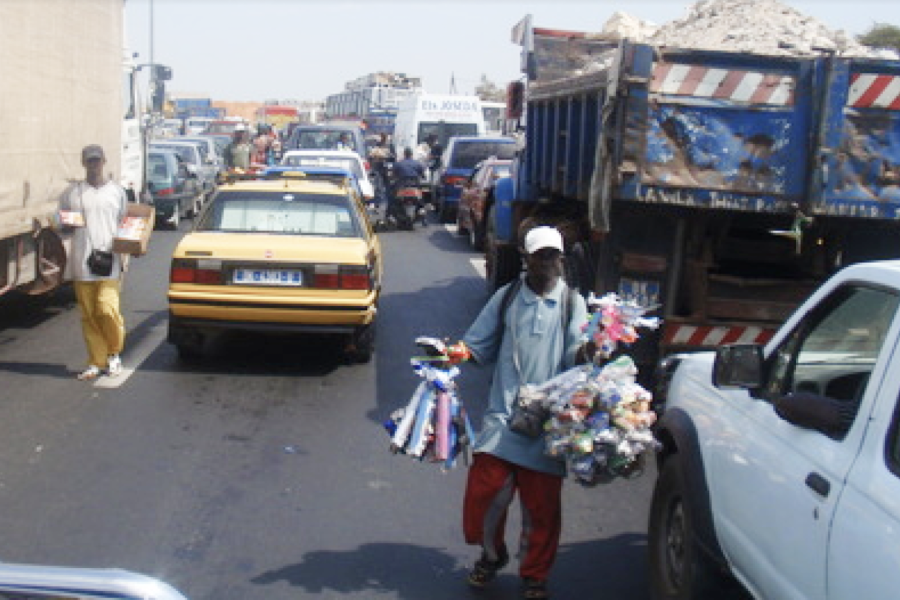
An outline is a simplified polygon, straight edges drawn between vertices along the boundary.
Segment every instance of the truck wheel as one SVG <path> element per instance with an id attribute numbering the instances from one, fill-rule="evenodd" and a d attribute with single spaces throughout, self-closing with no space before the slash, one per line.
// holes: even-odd
<path id="1" fill-rule="evenodd" d="M 462 216 L 463 212 L 461 208 L 457 212 L 455 220 L 457 227 L 457 235 L 462 236 L 468 235 L 470 232 L 470 228 L 466 227 L 462 224 Z M 471 223 L 471 217 L 470 220 Z"/>
<path id="2" fill-rule="evenodd" d="M 487 279 L 488 287 L 491 292 L 495 291 L 512 280 L 520 273 L 522 265 L 517 248 L 506 244 L 502 244 L 498 241 L 494 227 L 495 217 L 495 208 L 491 207 L 488 216 L 485 238 L 485 252 Z"/>
<path id="3" fill-rule="evenodd" d="M 687 492 L 687 486 L 681 462 L 676 455 L 666 461 L 661 471 L 654 490 L 650 512 L 648 543 L 651 592 L 653 600 L 712 600 L 724 597 L 722 593 L 726 578 L 700 546 L 695 535 L 696 510 Z"/>
<path id="4" fill-rule="evenodd" d="M 484 251 L 484 238 L 483 225 L 480 224 L 473 220 L 472 225 L 469 230 L 469 242 L 472 249 L 476 251 Z"/>

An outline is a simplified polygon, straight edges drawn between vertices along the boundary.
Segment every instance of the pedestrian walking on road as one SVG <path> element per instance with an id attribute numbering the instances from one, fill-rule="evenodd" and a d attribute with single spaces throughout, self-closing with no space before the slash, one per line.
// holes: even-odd
<path id="1" fill-rule="evenodd" d="M 244 125 L 237 125 L 234 131 L 232 141 L 225 148 L 223 152 L 225 163 L 228 169 L 239 169 L 246 170 L 250 168 L 253 148 L 249 140 L 249 133 Z"/>
<path id="2" fill-rule="evenodd" d="M 71 186 L 60 200 L 60 213 L 62 221 L 73 233 L 69 263 L 75 292 L 82 319 L 82 329 L 88 353 L 88 366 L 77 375 L 78 379 L 89 381 L 96 379 L 103 373 L 113 377 L 122 373 L 122 362 L 120 356 L 124 346 L 125 334 L 124 320 L 120 310 L 120 296 L 123 262 L 121 255 L 112 252 L 113 240 L 127 210 L 125 190 L 117 183 L 104 177 L 105 155 L 101 145 L 89 145 L 82 150 L 82 163 L 86 170 L 86 179 Z"/>
<path id="3" fill-rule="evenodd" d="M 544 455 L 544 437 L 533 438 L 510 429 L 510 419 L 520 386 L 541 383 L 589 358 L 594 348 L 582 345 L 581 327 L 587 320 L 586 303 L 580 295 L 568 288 L 563 279 L 563 239 L 557 228 L 541 226 L 528 231 L 524 243 L 526 271 L 521 278 L 497 291 L 465 334 L 463 343 L 470 359 L 480 365 L 495 364 L 488 405 L 481 430 L 474 444 L 474 459 L 469 471 L 463 509 L 463 524 L 466 543 L 481 546 L 481 555 L 468 575 L 468 584 L 479 589 L 488 584 L 509 561 L 504 532 L 508 509 L 518 491 L 523 521 L 519 573 L 522 579 L 524 598 L 548 598 L 547 580 L 557 553 L 561 528 L 561 489 L 566 472 L 564 463 Z"/>

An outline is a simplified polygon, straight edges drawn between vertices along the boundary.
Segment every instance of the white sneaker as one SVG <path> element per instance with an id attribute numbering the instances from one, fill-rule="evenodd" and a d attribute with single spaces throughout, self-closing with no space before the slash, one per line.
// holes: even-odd
<path id="1" fill-rule="evenodd" d="M 118 354 L 108 356 L 108 363 L 106 371 L 107 376 L 111 377 L 115 377 L 121 374 L 123 369 L 121 358 Z"/>

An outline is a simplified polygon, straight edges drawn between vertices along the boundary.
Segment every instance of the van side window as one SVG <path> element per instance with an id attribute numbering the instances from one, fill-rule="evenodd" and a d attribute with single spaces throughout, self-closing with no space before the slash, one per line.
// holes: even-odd
<path id="1" fill-rule="evenodd" d="M 769 373 L 766 388 L 766 397 L 773 398 L 790 394 L 813 394 L 834 399 L 854 418 L 900 301 L 897 295 L 890 290 L 854 285 L 848 285 L 836 291 L 800 323 L 770 358 Z"/>

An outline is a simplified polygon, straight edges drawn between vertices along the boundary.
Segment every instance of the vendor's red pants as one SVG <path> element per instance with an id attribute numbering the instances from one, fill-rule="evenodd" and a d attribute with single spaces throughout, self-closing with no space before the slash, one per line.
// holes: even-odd
<path id="1" fill-rule="evenodd" d="M 517 490 L 520 497 L 522 517 L 522 530 L 520 544 L 520 576 L 543 580 L 547 579 L 558 549 L 561 527 L 561 493 L 563 478 L 521 467 L 485 453 L 477 453 L 469 470 L 464 502 L 463 524 L 466 543 L 481 545 L 488 559 L 495 560 L 502 554 L 507 554 L 504 533 L 508 509 Z"/>

